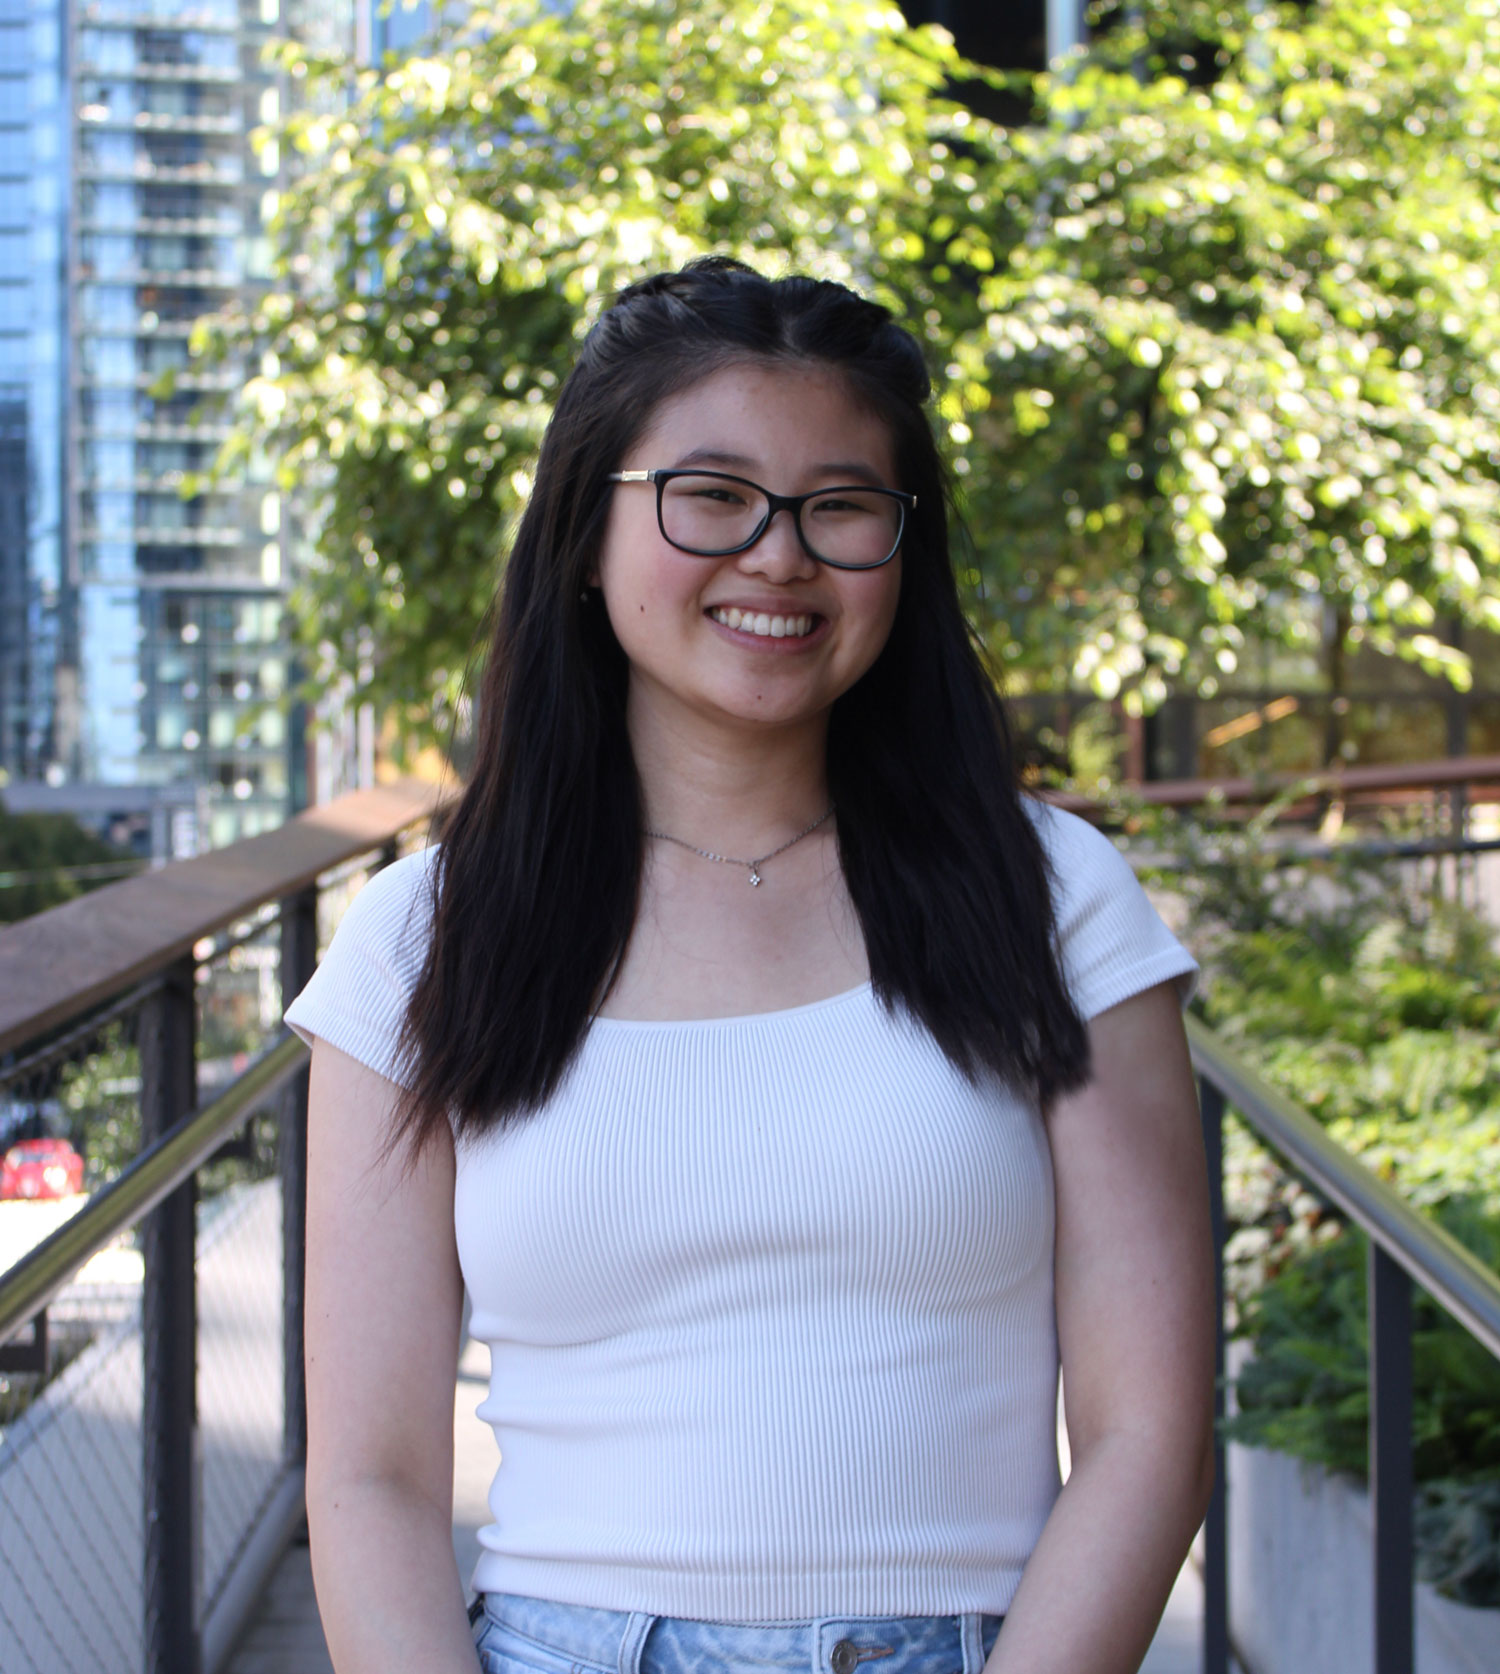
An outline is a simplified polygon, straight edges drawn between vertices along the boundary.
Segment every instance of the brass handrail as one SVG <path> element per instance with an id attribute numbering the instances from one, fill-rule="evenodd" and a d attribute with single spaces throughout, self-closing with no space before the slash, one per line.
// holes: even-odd
<path id="1" fill-rule="evenodd" d="M 92 1196 L 88 1204 L 0 1277 L 0 1343 L 8 1339 L 52 1299 L 90 1257 L 148 1213 L 216 1152 L 228 1137 L 272 1097 L 309 1056 L 306 1044 L 290 1035 L 266 1051 L 220 1095 L 202 1109 L 190 1114 L 132 1161 L 115 1180 Z"/>

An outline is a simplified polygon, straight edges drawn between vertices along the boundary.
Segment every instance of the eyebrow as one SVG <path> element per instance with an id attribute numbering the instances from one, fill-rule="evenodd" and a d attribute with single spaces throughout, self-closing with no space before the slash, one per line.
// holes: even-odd
<path id="1" fill-rule="evenodd" d="M 881 475 L 864 462 L 841 460 L 818 462 L 809 469 L 818 476 L 838 477 L 842 480 L 863 482 L 878 487 L 885 486 Z M 750 457 L 727 451 L 708 448 L 696 448 L 681 456 L 673 468 L 685 468 L 697 465 L 716 465 L 743 470 L 757 468 L 757 462 Z"/>

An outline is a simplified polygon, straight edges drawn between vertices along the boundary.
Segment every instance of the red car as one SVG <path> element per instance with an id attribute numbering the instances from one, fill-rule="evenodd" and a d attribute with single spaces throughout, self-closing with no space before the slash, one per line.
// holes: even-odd
<path id="1" fill-rule="evenodd" d="M 82 1191 L 83 1159 L 67 1140 L 55 1138 L 21 1140 L 8 1148 L 0 1162 L 0 1200 L 62 1198 Z"/>

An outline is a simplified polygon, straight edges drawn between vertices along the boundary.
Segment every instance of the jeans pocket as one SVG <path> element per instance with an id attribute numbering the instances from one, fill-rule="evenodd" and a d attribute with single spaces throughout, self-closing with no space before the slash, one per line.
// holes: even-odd
<path id="1" fill-rule="evenodd" d="M 486 1614 L 479 1617 L 475 1626 L 475 1644 L 483 1674 L 602 1674 L 589 1664 L 581 1663 L 556 1650 L 532 1640 Z"/>

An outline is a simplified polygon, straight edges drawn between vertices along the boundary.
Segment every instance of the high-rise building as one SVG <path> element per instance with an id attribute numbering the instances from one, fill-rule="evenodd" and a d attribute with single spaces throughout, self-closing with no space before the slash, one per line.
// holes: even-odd
<path id="1" fill-rule="evenodd" d="M 62 624 L 58 607 L 64 578 L 63 448 L 67 375 L 66 290 L 64 237 L 69 194 L 68 139 L 63 71 L 65 39 L 64 0 L 0 0 L 0 767 L 24 774 L 42 773 L 55 748 L 55 696 Z"/>
<path id="2" fill-rule="evenodd" d="M 433 0 L 355 0 L 355 56 L 360 63 L 381 64 L 389 53 L 402 58 L 422 41 L 433 29 L 436 21 Z M 450 2 L 450 14 L 455 9 Z"/>
<path id="3" fill-rule="evenodd" d="M 241 381 L 239 367 L 195 368 L 188 358 L 193 322 L 264 278 L 263 219 L 278 160 L 251 152 L 250 134 L 277 111 L 278 87 L 260 58 L 267 36 L 280 21 L 275 0 L 79 0 L 71 18 L 72 177 L 67 564 L 78 651 L 76 718 L 60 707 L 67 770 L 105 782 L 206 781 L 215 797 L 206 839 L 216 844 L 279 822 L 288 798 L 285 719 L 278 705 L 289 676 L 282 612 L 286 567 L 278 497 L 252 475 L 183 498 L 183 480 L 208 469 L 226 430 L 215 402 Z"/>
<path id="4" fill-rule="evenodd" d="M 213 846 L 276 824 L 290 806 L 287 720 L 280 703 L 292 675 L 283 605 L 294 557 L 292 521 L 263 466 L 184 496 L 184 485 L 209 468 L 227 429 L 221 405 L 245 377 L 244 367 L 193 364 L 188 348 L 194 321 L 266 282 L 265 216 L 273 209 L 282 160 L 251 137 L 279 114 L 284 91 L 262 51 L 275 33 L 351 44 L 354 9 L 342 0 L 235 0 L 0 0 L 0 768 L 19 778 L 139 786 L 191 783 L 207 786 L 207 827 L 187 840 Z"/>

